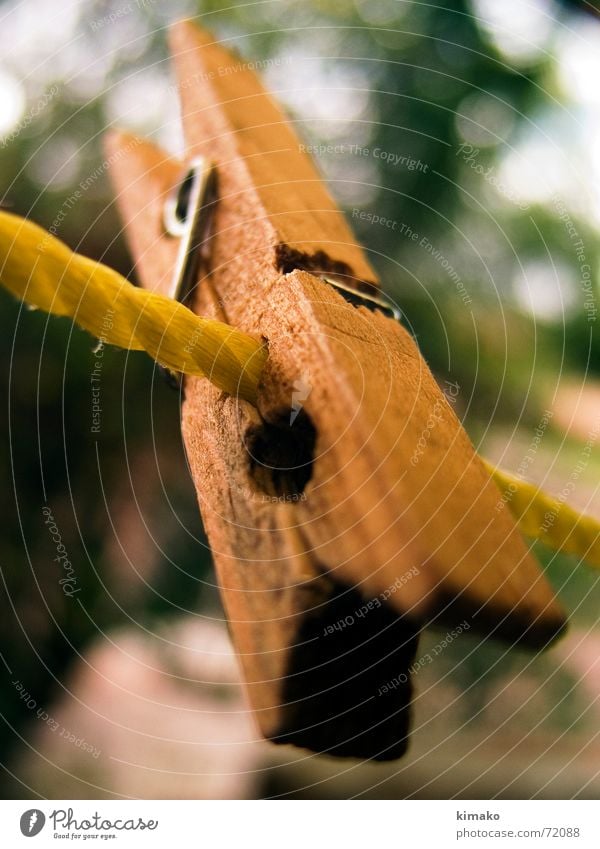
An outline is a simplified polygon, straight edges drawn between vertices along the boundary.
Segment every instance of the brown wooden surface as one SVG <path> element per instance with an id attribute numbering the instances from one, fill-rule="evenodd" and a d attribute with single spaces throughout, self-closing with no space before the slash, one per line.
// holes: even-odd
<path id="1" fill-rule="evenodd" d="M 190 23 L 182 23 L 171 29 L 171 47 L 177 75 L 187 148 L 190 155 L 206 155 L 218 163 L 222 216 L 224 254 L 220 253 L 220 243 L 215 245 L 215 266 L 223 261 L 230 273 L 253 289 L 256 266 L 267 261 L 270 271 L 301 267 L 350 273 L 362 281 L 375 282 L 376 277 L 310 158 L 301 148 L 301 142 L 281 110 L 242 58 L 232 54 Z M 237 249 L 237 255 L 226 248 L 228 242 Z"/>
<path id="2" fill-rule="evenodd" d="M 249 70 L 220 71 L 240 64 L 189 24 L 177 26 L 172 43 L 181 92 L 188 155 L 209 154 L 219 165 L 220 192 L 211 247 L 211 274 L 200 281 L 193 304 L 198 313 L 219 317 L 269 341 L 269 360 L 257 409 L 219 392 L 206 380 L 187 378 L 181 419 L 186 448 L 230 626 L 260 728 L 266 736 L 312 748 L 365 757 L 395 757 L 405 751 L 411 682 L 382 697 L 378 689 L 407 669 L 416 655 L 418 630 L 433 619 L 451 627 L 466 618 L 475 630 L 543 647 L 564 624 L 563 612 L 506 510 L 496 510 L 500 495 L 406 330 L 389 318 L 348 304 L 336 290 L 302 268 L 342 270 L 360 279 L 375 281 L 373 273 L 280 112 Z M 173 185 L 181 166 L 147 143 L 114 133 L 108 140 L 119 203 L 142 285 L 156 290 L 169 281 L 178 245 L 161 233 L 160 214 L 165 194 Z M 442 414 L 417 465 L 409 462 L 434 406 Z M 289 427 L 290 406 L 298 380 L 311 388 L 299 418 Z M 299 464 L 289 472 L 264 467 Z M 365 603 L 371 607 L 364 617 L 356 614 Z M 352 626 L 338 626 L 347 617 L 353 618 Z"/>

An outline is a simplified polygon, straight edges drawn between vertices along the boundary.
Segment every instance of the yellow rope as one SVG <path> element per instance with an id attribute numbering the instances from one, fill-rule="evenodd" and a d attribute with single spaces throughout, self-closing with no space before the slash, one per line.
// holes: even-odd
<path id="1" fill-rule="evenodd" d="M 562 501 L 555 498 L 534 486 L 496 468 L 484 460 L 487 468 L 503 494 L 506 503 L 518 524 L 519 528 L 524 535 L 537 539 L 553 550 L 574 554 L 583 559 L 590 565 L 600 569 L 600 522 L 593 518 L 579 513 Z"/>
<path id="2" fill-rule="evenodd" d="M 0 282 L 19 298 L 34 306 L 59 316 L 67 316 L 104 342 L 132 350 L 144 350 L 158 362 L 176 372 L 207 377 L 220 389 L 252 402 L 256 401 L 257 387 L 267 356 L 266 348 L 252 337 L 216 320 L 198 317 L 190 310 L 170 298 L 148 292 L 135 286 L 109 267 L 74 253 L 61 242 L 33 223 L 6 212 L 0 212 Z"/>
<path id="3" fill-rule="evenodd" d="M 34 224 L 12 214 L 0 211 L 0 282 L 19 298 L 50 313 L 69 317 L 104 342 L 133 350 L 145 350 L 158 362 L 177 372 L 207 377 L 222 390 L 256 404 L 258 382 L 267 358 L 266 349 L 257 340 L 218 321 L 199 317 L 174 300 L 137 288 L 112 269 L 72 252 L 61 242 Z M 525 535 L 538 539 L 554 550 L 575 554 L 600 569 L 600 523 L 588 516 L 581 515 L 567 505 L 534 487 L 485 463 L 503 494 L 503 499 Z"/>

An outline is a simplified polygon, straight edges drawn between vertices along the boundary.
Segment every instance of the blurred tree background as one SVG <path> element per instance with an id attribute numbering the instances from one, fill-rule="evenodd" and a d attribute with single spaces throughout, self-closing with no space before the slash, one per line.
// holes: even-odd
<path id="1" fill-rule="evenodd" d="M 598 418 L 600 347 L 595 316 L 598 293 L 600 206 L 600 23 L 591 4 L 530 0 L 420 3 L 399 0 L 219 2 L 140 0 L 69 0 L 59 7 L 39 0 L 0 3 L 0 180 L 3 206 L 52 229 L 73 248 L 134 276 L 116 212 L 101 140 L 107 126 L 126 126 L 180 155 L 182 143 L 165 33 L 169 21 L 189 15 L 262 67 L 266 84 L 287 108 L 306 144 L 320 146 L 319 165 L 439 380 L 459 382 L 458 412 L 480 451 L 518 471 L 545 410 L 551 410 L 551 421 L 526 475 L 558 491 L 571 472 Z M 3 525 L 0 552 L 3 579 L 0 648 L 6 669 L 0 696 L 6 794 L 119 795 L 118 781 L 103 762 L 65 764 L 55 752 L 52 767 L 36 712 L 20 696 L 19 681 L 39 707 L 61 711 L 91 646 L 113 641 L 128 628 L 152 640 L 181 621 L 220 622 L 210 562 L 179 434 L 179 401 L 144 355 L 105 350 L 101 363 L 101 431 L 92 432 L 91 376 L 96 358 L 93 339 L 66 322 L 28 311 L 0 291 L 2 393 L 7 401 L 2 419 Z M 584 661 L 600 646 L 592 631 L 600 601 L 596 578 L 583 565 L 539 551 L 573 616 L 571 644 L 541 659 L 464 638 L 446 651 L 440 664 L 424 673 L 415 736 L 437 741 L 450 765 L 459 751 L 480 751 L 473 766 L 449 773 L 457 794 L 516 793 L 545 784 L 540 793 L 598 793 L 586 763 L 596 761 L 594 703 L 600 685 Z M 305 763 L 295 769 L 260 747 L 256 781 L 239 790 L 182 786 L 182 794 L 295 793 L 313 778 Z M 372 795 L 448 793 L 425 757 L 380 778 Z M 49 506 L 76 571 L 79 593 L 70 599 L 60 589 L 52 541 L 43 520 L 42 507 Z M 321 760 L 311 767 L 321 782 L 315 796 L 365 792 L 373 778 L 340 776 L 341 768 Z M 577 506 L 600 515 L 597 485 L 600 463 L 594 451 L 572 497 Z M 502 763 L 507 738 L 520 748 L 516 766 L 474 779 L 494 757 Z M 396 223 L 393 228 L 373 224 L 359 212 L 376 213 Z M 579 777 L 559 764 L 579 755 Z M 150 786 L 155 796 L 172 792 L 159 783 Z M 166 674 L 180 662 L 169 655 Z"/>

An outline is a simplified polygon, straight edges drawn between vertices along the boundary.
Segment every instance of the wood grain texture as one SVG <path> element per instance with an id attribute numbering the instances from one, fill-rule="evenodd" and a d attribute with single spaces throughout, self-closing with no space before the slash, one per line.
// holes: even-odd
<path id="1" fill-rule="evenodd" d="M 376 282 L 377 278 L 309 156 L 284 114 L 247 64 L 192 24 L 184 22 L 172 28 L 170 42 L 177 75 L 188 155 L 207 155 L 217 162 L 223 210 L 233 209 L 233 217 L 222 222 L 239 252 L 236 257 L 230 250 L 222 258 L 242 280 L 254 272 L 256 259 L 266 260 L 270 268 L 285 271 L 298 267 L 314 270 L 336 271 L 369 282 Z M 247 283 L 254 291 L 257 284 L 254 278 Z M 220 255 L 216 246 L 215 264 L 220 264 Z"/>
<path id="2" fill-rule="evenodd" d="M 408 671 L 416 655 L 419 630 L 432 621 L 453 627 L 464 619 L 479 632 L 543 647 L 563 629 L 564 615 L 464 431 L 408 333 L 394 320 L 347 303 L 337 291 L 306 270 L 315 260 L 367 281 L 376 279 L 310 163 L 297 164 L 297 139 L 250 71 L 210 75 L 235 60 L 187 23 L 176 29 L 173 40 L 189 155 L 208 154 L 219 163 L 220 197 L 215 214 L 210 273 L 199 280 L 193 308 L 267 339 L 270 354 L 257 408 L 219 392 L 203 379 L 187 378 L 181 419 L 185 444 L 231 630 L 259 727 L 266 737 L 336 754 L 385 759 L 404 753 L 410 725 L 411 680 Z M 172 268 L 177 248 L 157 224 L 161 203 L 181 166 L 148 144 L 115 134 L 108 140 L 119 202 L 142 285 L 156 290 Z M 417 463 L 410 462 L 434 408 L 437 418 Z M 297 386 L 310 390 L 293 425 L 288 424 Z M 297 258 L 300 268 L 282 267 L 282 256 Z M 401 683 L 382 694 L 392 678 Z M 293 149 L 291 158 L 273 152 Z"/>

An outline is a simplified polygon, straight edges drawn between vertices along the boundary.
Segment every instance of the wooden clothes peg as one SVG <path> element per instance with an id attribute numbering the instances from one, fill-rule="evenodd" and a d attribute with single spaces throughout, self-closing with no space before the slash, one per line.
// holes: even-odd
<path id="1" fill-rule="evenodd" d="M 451 629 L 464 621 L 479 633 L 544 648 L 562 629 L 566 618 L 501 500 L 501 496 L 407 331 L 398 322 L 349 298 L 323 277 L 373 293 L 378 279 L 286 118 L 249 67 L 189 22 L 173 28 L 171 46 L 177 75 L 188 161 L 202 155 L 217 163 L 218 191 L 209 238 L 210 266 L 202 269 L 190 303 L 197 313 L 218 318 L 264 339 L 270 352 L 257 407 L 216 390 L 207 380 L 187 376 L 182 407 L 183 436 L 231 632 L 257 722 L 265 738 L 332 754 L 378 759 L 396 758 L 406 750 L 412 687 L 409 667 L 418 659 L 418 636 L 424 625 L 435 621 Z M 107 140 L 117 198 L 142 286 L 168 293 L 177 257 L 178 242 L 164 233 L 164 202 L 178 182 L 184 165 L 144 140 L 112 132 Z M 436 422 L 416 463 L 415 449 L 435 408 Z"/>

